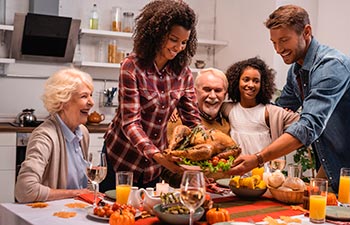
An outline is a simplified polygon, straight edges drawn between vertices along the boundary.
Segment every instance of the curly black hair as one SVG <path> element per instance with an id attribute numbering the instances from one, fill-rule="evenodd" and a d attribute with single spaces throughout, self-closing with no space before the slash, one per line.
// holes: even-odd
<path id="1" fill-rule="evenodd" d="M 133 35 L 134 41 L 134 48 L 133 50 L 139 58 L 141 66 L 148 67 L 152 66 L 156 56 L 157 52 L 160 52 L 171 30 L 174 25 L 179 25 L 190 31 L 190 35 L 185 49 L 178 54 L 173 60 L 169 61 L 169 64 L 172 70 L 178 73 L 186 66 L 190 64 L 191 58 L 195 55 L 197 47 L 197 34 L 196 29 L 197 19 L 193 10 L 185 2 L 176 0 L 155 0 L 145 5 L 141 11 L 140 15 L 136 17 L 135 31 Z"/>
<path id="2" fill-rule="evenodd" d="M 228 94 L 229 98 L 236 102 L 240 102 L 240 98 L 239 83 L 240 78 L 246 68 L 250 67 L 258 70 L 261 76 L 261 87 L 259 92 L 256 97 L 257 104 L 263 103 L 261 104 L 266 104 L 270 103 L 276 87 L 274 82 L 275 76 L 275 71 L 267 66 L 265 62 L 257 57 L 253 57 L 255 58 L 251 58 L 241 61 L 237 62 L 233 64 L 227 69 L 226 74 L 229 84 L 228 90 Z"/>

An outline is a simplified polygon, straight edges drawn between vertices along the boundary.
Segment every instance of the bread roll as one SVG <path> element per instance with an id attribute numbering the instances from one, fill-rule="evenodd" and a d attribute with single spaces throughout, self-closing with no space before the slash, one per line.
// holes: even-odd
<path id="1" fill-rule="evenodd" d="M 268 177 L 268 185 L 274 188 L 278 188 L 279 187 L 283 184 L 285 180 L 285 176 L 283 175 L 281 171 L 278 170 L 274 172 Z"/>
<path id="2" fill-rule="evenodd" d="M 296 177 L 286 177 L 288 178 L 284 181 L 283 186 L 284 187 L 286 187 L 292 189 L 294 191 L 303 191 L 305 187 L 305 184 L 300 178 Z"/>

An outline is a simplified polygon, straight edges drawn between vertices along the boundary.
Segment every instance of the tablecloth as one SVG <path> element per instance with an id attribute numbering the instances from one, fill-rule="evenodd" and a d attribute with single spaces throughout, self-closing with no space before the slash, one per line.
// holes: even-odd
<path id="1" fill-rule="evenodd" d="M 284 204 L 274 200 L 272 198 L 264 197 L 256 199 L 242 199 L 235 196 L 229 196 L 213 199 L 214 205 L 219 204 L 219 208 L 225 208 L 229 211 L 231 220 L 245 222 L 259 222 L 263 220 L 267 215 L 277 219 L 281 216 L 291 216 L 302 215 L 304 212 L 300 210 L 295 210 L 289 205 Z M 156 225 L 161 224 L 158 219 L 154 217 L 151 217 L 136 221 L 135 225 L 145 225 L 143 224 L 152 225 Z M 204 221 L 199 221 L 195 223 L 198 224 L 205 225 L 208 224 Z"/>

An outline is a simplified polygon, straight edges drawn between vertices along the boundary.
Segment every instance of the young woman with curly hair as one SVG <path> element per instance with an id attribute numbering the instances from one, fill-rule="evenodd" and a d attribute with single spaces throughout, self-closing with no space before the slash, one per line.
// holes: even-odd
<path id="1" fill-rule="evenodd" d="M 142 9 L 140 15 L 136 19 L 135 30 L 133 35 L 134 43 L 134 50 L 122 63 L 119 80 L 119 107 L 114 118 L 105 135 L 105 146 L 107 150 L 110 167 L 107 179 L 100 186 L 101 190 L 115 188 L 114 171 L 133 171 L 134 185 L 140 187 L 154 187 L 159 180 L 162 168 L 166 168 L 175 173 L 182 173 L 183 169 L 173 161 L 165 158 L 161 152 L 167 147 L 167 122 L 176 107 L 184 124 L 192 128 L 201 123 L 197 107 L 192 74 L 189 67 L 190 60 L 195 54 L 197 45 L 196 30 L 195 26 L 197 21 L 194 11 L 184 1 L 166 0 L 156 0 L 149 3 Z"/>
<path id="2" fill-rule="evenodd" d="M 298 120 L 299 116 L 297 113 L 290 112 L 282 108 L 270 104 L 275 88 L 274 78 L 275 74 L 274 70 L 268 67 L 264 61 L 256 57 L 241 61 L 230 66 L 226 73 L 229 82 L 228 95 L 233 102 L 228 103 L 224 103 L 223 110 L 224 116 L 228 117 L 230 124 L 230 135 L 240 146 L 242 150 L 242 154 L 253 154 L 259 151 L 266 146 L 279 137 L 290 124 Z"/>

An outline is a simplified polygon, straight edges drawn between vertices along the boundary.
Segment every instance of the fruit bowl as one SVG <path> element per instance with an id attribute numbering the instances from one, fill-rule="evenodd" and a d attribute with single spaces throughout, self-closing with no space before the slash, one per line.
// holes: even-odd
<path id="1" fill-rule="evenodd" d="M 231 190 L 237 197 L 244 198 L 257 198 L 261 196 L 266 192 L 267 188 L 261 189 L 260 188 L 252 189 L 246 187 L 242 187 L 238 188 L 232 185 L 229 185 L 229 186 Z"/>

